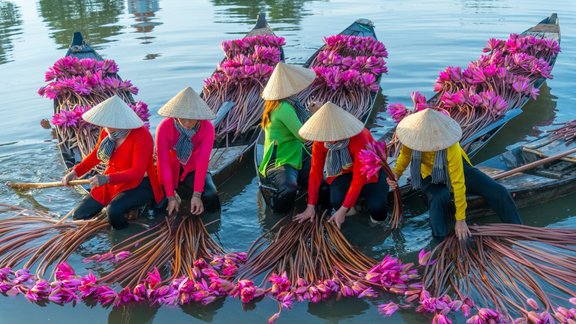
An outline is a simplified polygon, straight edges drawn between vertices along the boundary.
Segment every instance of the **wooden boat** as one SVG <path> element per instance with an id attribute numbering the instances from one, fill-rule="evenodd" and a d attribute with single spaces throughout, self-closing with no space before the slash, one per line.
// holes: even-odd
<path id="1" fill-rule="evenodd" d="M 469 157 L 471 158 L 477 153 L 512 119 L 522 113 L 522 109 L 530 99 L 527 95 L 519 105 L 511 109 L 503 116 L 485 127 L 472 136 L 462 141 L 461 145 L 464 149 Z M 521 33 L 524 36 L 532 35 L 539 38 L 546 39 L 552 39 L 560 43 L 561 38 L 559 26 L 559 20 L 555 12 L 534 26 Z M 403 197 L 409 196 L 415 192 L 411 188 L 407 183 L 407 174 L 400 179 L 401 189 Z M 534 87 L 540 88 L 545 81 L 544 77 L 535 81 Z M 428 103 L 434 103 L 438 99 L 438 95 L 428 100 Z M 558 56 L 554 56 L 549 65 L 553 67 Z M 384 138 L 390 139 L 394 130 L 391 130 Z"/>
<path id="2" fill-rule="evenodd" d="M 254 127 L 240 136 L 231 140 L 227 138 L 216 138 L 210 161 L 209 168 L 216 186 L 220 185 L 230 178 L 241 164 L 246 160 L 245 157 L 251 155 L 259 133 L 259 126 L 254 124 Z M 256 24 L 250 32 L 245 37 L 265 34 L 266 35 L 274 35 L 274 33 L 266 21 L 265 14 L 261 13 L 258 17 Z M 284 54 L 282 50 L 281 61 L 284 61 Z M 210 107 L 215 110 L 216 107 Z"/>
<path id="3" fill-rule="evenodd" d="M 260 130 L 254 153 L 254 164 L 259 180 L 259 187 L 266 204 L 269 205 L 270 199 L 278 190 L 276 187 L 265 178 L 261 176 L 258 170 L 264 155 L 264 132 Z M 367 19 L 358 19 L 339 34 L 344 35 L 371 37 L 377 40 L 373 22 Z M 378 109 L 374 109 L 377 105 L 379 91 L 377 92 L 372 91 L 370 94 L 371 106 L 366 114 L 361 119 L 365 125 L 368 125 L 374 117 Z M 308 68 L 312 64 L 319 53 L 324 50 L 325 45 L 317 50 L 306 62 L 303 66 Z M 307 195 L 305 188 L 300 188 L 299 192 L 299 196 Z M 382 75 L 381 73 L 377 78 L 378 85 L 380 83 Z"/>
<path id="4" fill-rule="evenodd" d="M 510 191 L 518 208 L 524 208 L 539 204 L 571 194 L 576 192 L 576 152 L 564 157 L 529 170 L 496 180 Z M 526 144 L 518 146 L 477 165 L 480 170 L 491 176 L 506 171 L 568 151 L 576 148 L 576 141 L 567 142 L 563 140 L 554 140 L 547 136 Z M 468 206 L 467 211 L 467 219 L 473 219 L 488 215 L 493 213 L 482 197 L 469 195 L 467 199 Z"/>
<path id="5" fill-rule="evenodd" d="M 84 39 L 81 32 L 75 32 L 69 48 L 65 56 L 77 57 L 79 59 L 94 59 L 100 61 L 104 60 L 101 55 L 96 52 Z M 67 169 L 71 168 L 82 160 L 82 155 L 78 146 L 66 139 L 60 137 L 59 133 L 55 132 L 61 159 L 64 163 Z M 99 135 L 100 128 L 95 128 L 90 131 L 85 129 L 79 136 L 90 136 L 97 138 Z M 89 187 L 87 186 L 74 186 L 79 192 L 84 194 L 88 193 Z M 54 99 L 54 113 L 58 113 L 59 111 L 58 99 Z M 124 95 L 130 100 L 132 104 L 136 104 L 130 92 L 126 92 Z M 120 79 L 120 75 L 116 74 L 114 76 Z"/>

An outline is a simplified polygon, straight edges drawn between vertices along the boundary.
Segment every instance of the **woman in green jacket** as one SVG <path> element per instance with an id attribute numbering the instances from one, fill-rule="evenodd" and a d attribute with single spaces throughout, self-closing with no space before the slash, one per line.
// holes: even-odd
<path id="1" fill-rule="evenodd" d="M 278 190 L 270 199 L 270 208 L 275 212 L 286 212 L 292 208 L 299 185 L 306 187 L 309 170 L 309 159 L 303 159 L 303 155 L 307 153 L 304 145 L 304 141 L 297 132 L 308 117 L 308 113 L 304 107 L 294 95 L 308 87 L 315 80 L 315 72 L 310 69 L 282 63 L 278 63 L 267 84 L 263 91 L 262 96 L 265 102 L 261 125 L 265 135 L 264 152 L 263 159 L 259 167 L 260 177 L 264 178 L 267 183 Z"/>

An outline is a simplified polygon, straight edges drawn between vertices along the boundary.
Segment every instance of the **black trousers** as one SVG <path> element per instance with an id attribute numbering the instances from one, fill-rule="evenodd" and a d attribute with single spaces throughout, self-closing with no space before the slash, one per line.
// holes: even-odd
<path id="1" fill-rule="evenodd" d="M 151 202 L 154 198 L 153 191 L 148 177 L 144 177 L 140 184 L 135 188 L 121 192 L 112 199 L 108 206 L 102 205 L 89 195 L 84 198 L 73 212 L 73 219 L 87 219 L 91 218 L 101 211 L 105 207 L 107 207 L 107 214 L 110 225 L 116 229 L 121 229 L 127 226 L 127 221 L 125 215 L 129 210 L 137 208 Z"/>
<path id="2" fill-rule="evenodd" d="M 289 211 L 293 206 L 299 188 L 307 188 L 310 169 L 310 158 L 305 152 L 303 155 L 301 170 L 298 170 L 291 166 L 286 164 L 279 167 L 273 167 L 275 162 L 276 152 L 276 147 L 275 147 L 266 171 L 266 180 L 273 188 L 277 188 L 278 190 L 270 199 L 270 207 L 274 213 L 283 213 Z"/>
<path id="3" fill-rule="evenodd" d="M 381 170 L 378 175 L 378 181 L 375 183 L 368 183 L 364 185 L 359 196 L 364 198 L 368 212 L 374 220 L 382 221 L 387 218 L 387 199 L 389 188 L 389 186 L 386 181 L 386 174 Z M 329 186 L 330 194 L 330 199 L 332 207 L 337 210 L 342 206 L 351 183 L 353 175 L 350 171 L 335 178 Z"/>
<path id="4" fill-rule="evenodd" d="M 482 196 L 500 219 L 503 223 L 521 224 L 522 222 L 517 208 L 508 190 L 491 178 L 479 170 L 471 166 L 464 160 L 464 173 L 466 193 L 468 193 Z M 431 227 L 433 236 L 442 239 L 447 235 L 447 222 L 452 220 L 453 210 L 454 206 L 451 200 L 451 194 L 448 188 L 445 184 L 432 184 L 430 175 L 422 180 L 422 185 L 421 189 L 428 201 Z"/>
<path id="5" fill-rule="evenodd" d="M 206 175 L 204 189 L 201 198 L 205 211 L 209 212 L 213 212 L 219 210 L 221 206 L 217 190 L 210 173 L 208 172 Z M 176 191 L 182 200 L 189 200 L 192 198 L 194 185 L 195 171 L 192 171 L 187 175 L 183 181 L 179 183 L 178 188 L 177 186 Z"/>

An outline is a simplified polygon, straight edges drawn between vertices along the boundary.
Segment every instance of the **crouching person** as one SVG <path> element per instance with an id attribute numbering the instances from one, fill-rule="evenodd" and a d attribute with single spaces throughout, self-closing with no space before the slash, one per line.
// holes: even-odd
<path id="1" fill-rule="evenodd" d="M 171 214 L 179 211 L 180 205 L 176 198 L 176 191 L 183 200 L 190 201 L 190 210 L 193 215 L 199 215 L 205 211 L 215 211 L 220 209 L 220 202 L 216 187 L 208 170 L 210 158 L 215 136 L 215 130 L 210 120 L 216 117 L 202 98 L 191 87 L 186 87 L 164 105 L 158 112 L 162 116 L 166 117 L 159 125 L 156 132 L 156 147 L 158 172 L 168 200 L 167 212 Z"/>
<path id="2" fill-rule="evenodd" d="M 104 163 L 106 167 L 104 174 L 92 176 L 89 180 L 92 188 L 89 195 L 84 198 L 73 212 L 73 219 L 88 219 L 94 216 L 106 206 L 109 223 L 116 229 L 121 229 L 127 225 L 126 213 L 153 201 L 157 203 L 164 197 L 157 177 L 153 159 L 153 140 L 151 134 L 137 114 L 121 99 L 116 95 L 93 107 L 81 116 L 86 122 L 103 127 L 94 150 L 68 173 L 62 180 L 66 186 L 70 180 L 83 176 L 99 163 Z"/>
<path id="3" fill-rule="evenodd" d="M 364 127 L 363 123 L 340 107 L 330 102 L 324 105 L 304 124 L 298 133 L 306 140 L 314 141 L 312 149 L 312 159 L 309 179 L 308 194 L 308 205 L 304 212 L 295 216 L 294 219 L 300 221 L 313 218 L 315 214 L 315 209 L 319 196 L 319 190 L 324 174 L 329 187 L 331 204 L 335 211 L 330 220 L 340 227 L 345 220 L 346 213 L 354 206 L 360 196 L 364 197 L 368 211 L 373 222 L 385 221 L 387 214 L 387 197 L 389 189 L 383 170 L 369 179 L 359 171 L 364 167 L 359 157 L 360 151 L 366 148 L 367 144 L 375 141 L 369 131 Z"/>

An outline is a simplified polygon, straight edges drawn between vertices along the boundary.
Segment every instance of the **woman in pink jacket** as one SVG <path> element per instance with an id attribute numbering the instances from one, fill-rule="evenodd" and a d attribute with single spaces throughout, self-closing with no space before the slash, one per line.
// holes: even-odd
<path id="1" fill-rule="evenodd" d="M 208 171 L 208 167 L 215 134 L 214 127 L 209 120 L 216 117 L 207 105 L 193 89 L 186 87 L 162 107 L 158 112 L 162 116 L 166 117 L 159 125 L 156 132 L 156 149 L 158 173 L 168 201 L 167 211 L 169 215 L 180 210 L 179 202 L 176 198 L 176 192 L 182 200 L 190 200 L 190 212 L 194 215 L 199 215 L 205 211 L 212 211 L 220 209 L 220 203 L 216 188 Z"/>

